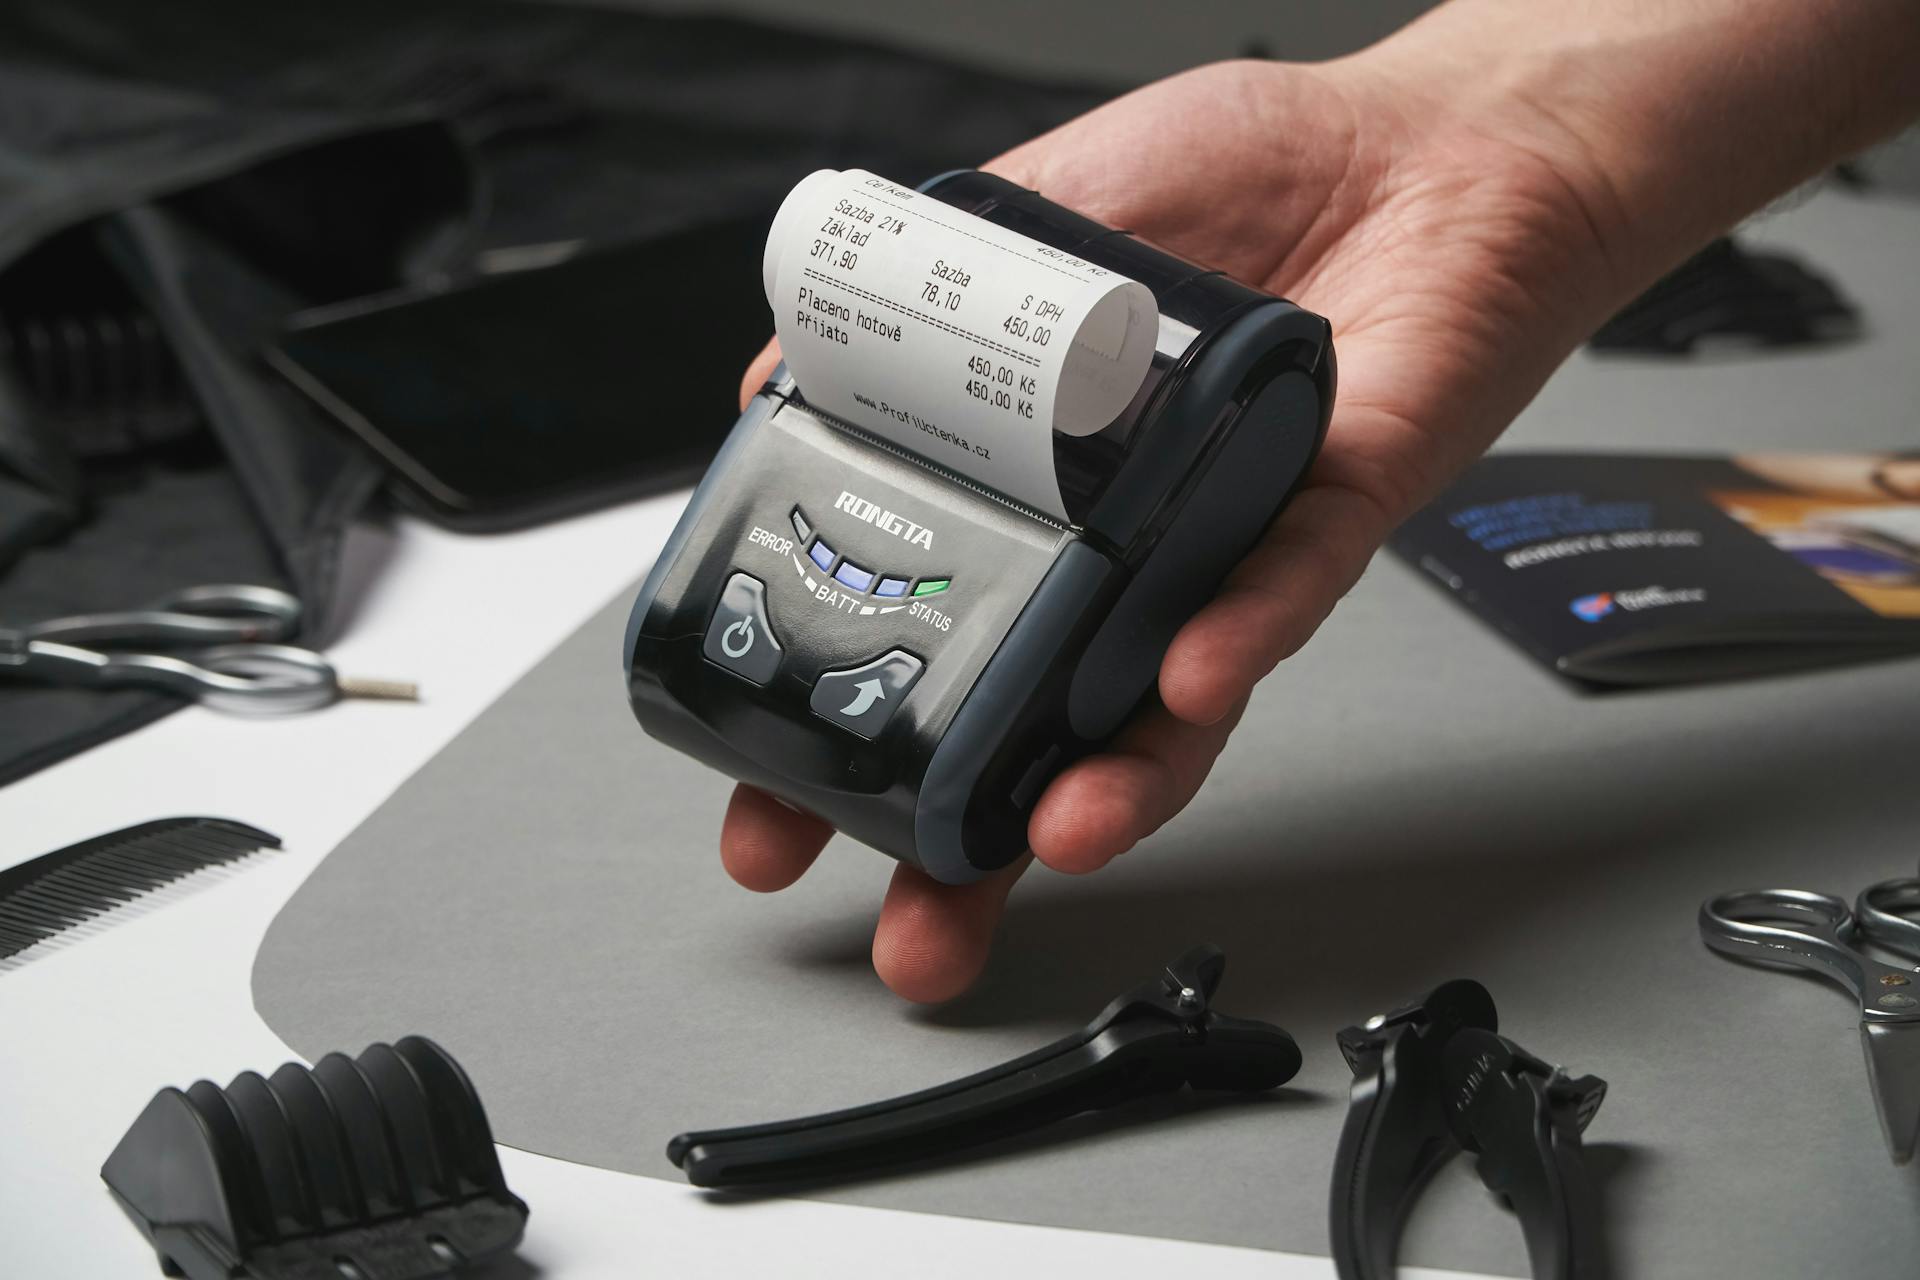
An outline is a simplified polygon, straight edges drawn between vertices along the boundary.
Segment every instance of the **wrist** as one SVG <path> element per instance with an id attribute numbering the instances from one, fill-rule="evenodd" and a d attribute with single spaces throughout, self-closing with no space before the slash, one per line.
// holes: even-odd
<path id="1" fill-rule="evenodd" d="M 1594 142 L 1517 103 L 1510 83 L 1470 76 L 1444 59 L 1426 58 L 1417 66 L 1390 42 L 1345 59 L 1312 68 L 1368 127 L 1355 133 L 1361 148 L 1350 161 L 1351 201 L 1366 206 L 1365 221 L 1383 228 L 1379 251 L 1397 258 L 1403 248 L 1419 247 L 1420 261 L 1406 260 L 1399 273 L 1403 283 L 1434 269 L 1457 298 L 1504 326 L 1516 357 L 1538 348 L 1556 362 L 1655 275 L 1636 244 L 1635 229 Z"/>
<path id="2" fill-rule="evenodd" d="M 1920 51 L 1920 5 L 1865 3 L 1836 10 L 1798 0 L 1622 0 L 1576 6 L 1540 6 L 1533 0 L 1454 0 L 1350 60 L 1409 99 L 1409 122 L 1420 146 L 1457 147 L 1463 136 L 1479 138 L 1539 169 L 1533 179 L 1563 184 L 1614 277 L 1643 285 L 1751 212 L 1920 115 L 1920 81 L 1910 71 Z"/>

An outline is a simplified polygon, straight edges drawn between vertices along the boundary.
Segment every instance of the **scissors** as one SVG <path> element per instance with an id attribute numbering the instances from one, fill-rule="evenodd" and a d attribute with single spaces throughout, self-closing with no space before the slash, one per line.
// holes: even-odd
<path id="1" fill-rule="evenodd" d="M 257 585 L 204 585 L 175 592 L 142 609 L 66 616 L 19 628 L 0 628 L 0 674 L 71 684 L 137 684 L 166 689 L 227 712 L 282 713 L 315 709 L 347 696 L 416 700 L 418 689 L 409 683 L 342 679 L 328 660 L 312 650 L 280 643 L 293 633 L 302 612 L 299 601 L 284 591 Z M 164 650 L 186 651 L 190 657 Z"/>
<path id="2" fill-rule="evenodd" d="M 1920 960 L 1920 924 L 1908 914 L 1920 907 L 1920 877 L 1884 881 L 1861 892 L 1852 910 L 1838 897 L 1799 890 L 1772 889 L 1724 894 L 1702 904 L 1698 920 L 1702 938 L 1710 948 L 1740 960 L 1819 973 L 1844 987 L 1858 999 L 1868 1076 L 1882 1129 L 1895 1165 L 1911 1161 L 1920 1132 L 1920 969 L 1884 964 L 1857 945 L 1867 939 L 1891 951 Z"/>

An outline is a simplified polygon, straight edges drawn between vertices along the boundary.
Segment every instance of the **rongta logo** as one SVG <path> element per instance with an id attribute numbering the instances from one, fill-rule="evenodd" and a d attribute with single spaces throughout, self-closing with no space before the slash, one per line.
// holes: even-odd
<path id="1" fill-rule="evenodd" d="M 841 491 L 834 508 L 929 551 L 933 548 L 931 530 L 846 491 Z"/>

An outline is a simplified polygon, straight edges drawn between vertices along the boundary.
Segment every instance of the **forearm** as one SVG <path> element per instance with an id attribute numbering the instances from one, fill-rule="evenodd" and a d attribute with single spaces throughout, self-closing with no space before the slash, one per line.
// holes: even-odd
<path id="1" fill-rule="evenodd" d="M 1417 101 L 1415 128 L 1436 139 L 1453 129 L 1490 129 L 1554 162 L 1573 184 L 1618 277 L 1638 279 L 1664 270 L 1707 239 L 1777 196 L 1920 118 L 1920 6 L 1904 0 L 1610 0 L 1557 4 L 1532 0 L 1454 0 L 1351 61 L 1364 73 L 1392 78 Z"/>

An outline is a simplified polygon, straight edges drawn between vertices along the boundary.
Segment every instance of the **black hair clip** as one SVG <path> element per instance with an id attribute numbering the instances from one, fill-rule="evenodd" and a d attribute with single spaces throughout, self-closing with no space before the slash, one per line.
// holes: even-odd
<path id="1" fill-rule="evenodd" d="M 1607 1084 L 1596 1076 L 1569 1077 L 1496 1033 L 1497 1016 L 1492 997 L 1480 983 L 1463 979 L 1443 984 L 1422 1001 L 1339 1032 L 1338 1042 L 1355 1076 L 1335 1167 L 1331 1206 L 1332 1252 L 1341 1280 L 1381 1280 L 1392 1275 L 1403 1222 L 1429 1176 L 1462 1149 L 1478 1155 L 1478 1171 L 1485 1186 L 1508 1199 L 1521 1221 L 1534 1276 L 1565 1280 L 1596 1280 L 1605 1273 L 1596 1198 L 1582 1158 L 1581 1135 L 1604 1099 Z"/>
<path id="2" fill-rule="evenodd" d="M 1217 948 L 1201 945 L 1167 967 L 1161 975 L 1115 1000 L 1082 1030 L 1018 1059 L 924 1091 L 864 1106 L 789 1121 L 681 1134 L 668 1145 L 668 1155 L 694 1185 L 721 1188 L 799 1184 L 851 1176 L 928 1159 L 1048 1124 L 1074 1115 L 1185 1087 L 1206 1091 L 1262 1092 L 1291 1080 L 1302 1061 L 1296 1043 L 1285 1031 L 1266 1023 L 1229 1017 L 1212 1011 L 1211 1000 L 1224 971 L 1225 957 Z"/>

